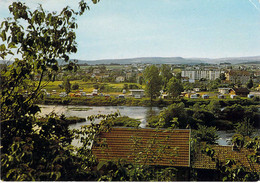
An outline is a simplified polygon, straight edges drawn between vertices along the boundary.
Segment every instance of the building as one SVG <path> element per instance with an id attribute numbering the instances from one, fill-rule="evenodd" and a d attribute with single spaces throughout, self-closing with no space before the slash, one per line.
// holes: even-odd
<path id="1" fill-rule="evenodd" d="M 101 73 L 100 69 L 93 69 L 93 74 L 100 74 Z"/>
<path id="2" fill-rule="evenodd" d="M 196 170 L 198 181 L 204 181 L 209 180 L 218 181 L 222 180 L 221 173 L 217 168 L 217 164 L 207 153 L 202 151 L 208 148 L 214 150 L 214 157 L 225 164 L 231 159 L 237 162 L 238 166 L 243 166 L 247 172 L 260 172 L 259 158 L 256 160 L 259 162 L 254 162 L 248 157 L 256 152 L 252 149 L 236 148 L 233 146 L 207 145 L 203 144 L 196 146 L 196 148 L 191 155 L 190 141 L 191 131 L 190 129 L 169 129 L 125 128 L 118 128 L 113 128 L 107 132 L 101 132 L 96 138 L 95 143 L 93 143 L 92 148 L 93 155 L 97 158 L 99 162 L 106 161 L 116 161 L 120 159 L 130 163 L 144 164 L 153 166 L 164 167 L 173 167 L 177 169 L 177 176 L 176 180 L 189 181 L 191 175 L 191 171 Z"/>
<path id="3" fill-rule="evenodd" d="M 218 78 L 219 78 L 221 73 L 224 73 L 224 71 L 218 70 L 183 70 L 181 74 L 182 77 L 186 77 L 189 78 L 189 82 L 192 82 L 190 83 L 197 81 L 195 80 L 199 80 L 203 78 L 209 80 L 214 80 Z"/>
<path id="4" fill-rule="evenodd" d="M 132 90 L 128 90 L 132 93 L 130 94 L 132 97 L 139 98 L 145 97 L 144 96 L 144 90 L 142 89 L 130 89 Z"/>
<path id="5" fill-rule="evenodd" d="M 100 161 L 114 160 L 123 159 L 129 162 L 135 163 L 139 163 L 143 164 L 144 162 L 148 165 L 159 166 L 172 166 L 178 168 L 178 175 L 179 179 L 189 178 L 190 156 L 190 130 L 186 129 L 179 129 L 168 131 L 165 129 L 158 130 L 154 129 L 149 129 L 141 128 L 143 129 L 131 128 L 112 128 L 111 132 L 104 132 L 99 134 L 97 141 L 92 147 L 92 151 L 96 158 Z M 148 154 L 144 153 L 142 158 L 140 152 L 148 151 L 151 150 Z M 157 149 L 157 155 L 153 157 L 153 150 Z M 162 150 L 160 154 L 160 149 Z M 138 157 L 141 159 L 136 159 Z"/>
<path id="6" fill-rule="evenodd" d="M 226 80 L 231 83 L 234 83 L 241 82 L 241 84 L 246 84 L 250 78 L 250 73 L 247 71 L 233 70 L 229 70 L 229 71 L 225 73 Z"/>
<path id="7" fill-rule="evenodd" d="M 237 95 L 243 97 L 247 97 L 247 95 L 251 92 L 246 88 L 233 88 L 229 90 L 229 94 L 232 95 Z"/>
<path id="8" fill-rule="evenodd" d="M 210 145 L 212 146 L 208 146 L 215 152 L 213 158 L 217 158 L 222 162 L 226 163 L 227 161 L 231 159 L 235 161 L 236 161 L 237 165 L 241 165 L 241 166 L 245 167 L 246 171 L 249 172 L 260 172 L 260 164 L 254 162 L 247 156 L 251 155 L 254 151 L 251 149 L 247 149 L 243 148 L 239 149 L 235 149 L 231 146 Z M 198 151 L 195 155 L 195 159 L 193 163 L 193 168 L 197 169 L 198 177 L 198 181 L 219 180 L 223 179 L 221 178 L 220 172 L 216 171 L 217 166 L 216 162 L 212 160 L 210 156 L 207 155 L 199 150 Z M 199 147 L 199 149 L 205 149 L 205 147 Z"/>
<path id="9" fill-rule="evenodd" d="M 117 78 L 116 76 L 116 82 L 124 82 L 125 80 L 126 79 L 122 76 L 118 76 Z"/>
<path id="10" fill-rule="evenodd" d="M 231 88 L 218 88 L 218 92 L 224 95 L 225 94 L 229 94 L 229 92 Z"/>

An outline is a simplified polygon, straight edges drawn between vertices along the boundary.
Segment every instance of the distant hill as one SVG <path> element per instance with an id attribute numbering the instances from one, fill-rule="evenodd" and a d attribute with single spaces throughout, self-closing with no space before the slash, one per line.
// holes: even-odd
<path id="1" fill-rule="evenodd" d="M 247 64 L 247 62 L 254 63 L 260 63 L 260 56 L 253 56 L 251 57 L 240 57 L 220 58 L 215 59 L 207 58 L 193 58 L 173 57 L 145 57 L 137 58 L 117 59 L 113 59 L 93 60 L 89 61 L 81 60 L 78 61 L 78 64 L 87 64 L 91 65 L 98 64 L 109 64 L 113 63 L 118 64 L 127 64 L 140 63 L 161 64 L 189 64 L 191 65 L 204 63 L 202 64 L 217 64 L 221 63 L 226 62 L 233 64 L 238 64 L 240 63 Z"/>
<path id="2" fill-rule="evenodd" d="M 205 61 L 199 60 L 188 59 L 180 57 L 141 57 L 139 58 L 135 58 L 117 59 L 111 59 L 95 60 L 87 61 L 83 60 L 79 60 L 78 63 L 79 64 L 87 64 L 91 65 L 96 64 L 113 64 L 111 63 L 118 64 L 132 64 L 136 63 L 145 64 L 195 64 L 206 63 Z"/>
<path id="3" fill-rule="evenodd" d="M 226 62 L 226 63 L 237 64 L 260 64 L 260 56 L 253 56 L 249 57 L 236 57 L 218 58 L 214 59 L 208 58 L 193 58 L 173 57 L 144 57 L 136 58 L 116 59 L 112 59 L 92 60 L 78 60 L 78 64 L 82 65 L 83 64 L 93 65 L 98 64 L 132 64 L 136 63 L 149 64 L 147 63 L 154 64 L 187 64 L 191 65 L 200 64 L 218 64 Z M 6 63 L 8 61 L 3 60 L 0 60 L 0 64 Z M 65 63 L 61 60 L 59 60 L 60 65 Z"/>

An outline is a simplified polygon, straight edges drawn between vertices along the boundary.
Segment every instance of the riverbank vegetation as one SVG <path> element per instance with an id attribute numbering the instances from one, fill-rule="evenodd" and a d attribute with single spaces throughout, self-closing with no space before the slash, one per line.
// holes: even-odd
<path id="1" fill-rule="evenodd" d="M 222 108 L 219 101 L 211 101 L 208 105 L 202 104 L 204 105 L 198 103 L 186 108 L 184 103 L 173 104 L 162 110 L 159 115 L 155 116 L 151 116 L 148 120 L 148 126 L 154 128 L 158 127 L 163 128 L 167 128 L 172 127 L 181 129 L 186 128 L 198 129 L 202 125 L 209 127 L 215 127 L 219 130 L 228 130 L 235 129 L 239 123 L 246 123 L 259 129 L 259 122 L 260 114 L 257 107 L 253 106 L 241 106 L 240 104 L 236 104 Z"/>
<path id="2" fill-rule="evenodd" d="M 152 101 L 148 98 L 143 98 L 139 99 L 131 97 L 125 98 L 119 98 L 114 96 L 104 97 L 106 96 L 84 97 L 67 97 L 52 96 L 48 97 L 43 97 L 42 99 L 38 99 L 38 103 L 41 104 L 51 105 L 55 104 L 60 105 L 75 105 L 98 106 L 150 106 L 165 107 L 174 103 L 178 103 L 182 102 L 184 103 L 186 107 L 193 106 L 194 104 L 205 105 L 209 104 L 212 101 L 218 101 L 221 107 L 232 106 L 230 105 L 238 104 L 244 106 L 255 105 L 259 105 L 259 101 L 258 98 L 253 99 L 249 99 L 245 97 L 244 98 L 236 99 L 206 99 L 208 100 L 202 99 L 191 99 L 187 98 L 179 99 L 163 99 L 157 98 Z"/>

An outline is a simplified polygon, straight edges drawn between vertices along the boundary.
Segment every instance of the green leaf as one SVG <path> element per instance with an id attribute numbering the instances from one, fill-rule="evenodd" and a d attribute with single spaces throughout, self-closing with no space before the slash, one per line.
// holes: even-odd
<path id="1" fill-rule="evenodd" d="M 97 165 L 97 170 L 100 170 L 103 166 L 107 164 L 107 163 L 103 161 L 104 162 L 99 162 L 98 167 Z"/>
<path id="2" fill-rule="evenodd" d="M 0 47 L 0 51 L 2 52 L 6 50 L 6 48 L 5 44 L 1 44 Z"/>
<path id="3" fill-rule="evenodd" d="M 17 48 L 17 46 L 15 45 L 16 44 L 12 42 L 8 44 L 8 48 Z"/>

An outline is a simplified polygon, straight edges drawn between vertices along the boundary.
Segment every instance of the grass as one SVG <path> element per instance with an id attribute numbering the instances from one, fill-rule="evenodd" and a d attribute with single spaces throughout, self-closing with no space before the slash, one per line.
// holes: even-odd
<path id="1" fill-rule="evenodd" d="M 85 82 L 81 80 L 73 80 L 75 81 L 70 81 L 71 85 L 78 83 L 79 85 L 79 89 L 75 90 L 71 90 L 72 94 L 73 93 L 79 90 L 82 90 L 87 93 L 91 93 L 92 92 L 94 88 L 93 85 L 97 83 L 95 83 Z M 98 83 L 96 84 L 103 85 L 107 85 L 108 87 L 115 88 L 120 90 L 120 92 L 103 92 L 105 93 L 113 95 L 116 95 L 121 94 L 124 86 L 124 84 L 128 84 L 128 86 L 132 84 L 132 85 L 136 85 L 140 87 L 140 88 L 144 88 L 144 85 L 142 86 L 138 84 L 134 83 Z M 47 91 L 48 92 L 52 92 L 52 90 L 56 90 L 59 94 L 59 92 L 63 92 L 66 90 L 60 88 L 59 85 L 62 85 L 63 81 L 56 81 L 52 82 L 49 82 L 45 88 Z"/>

